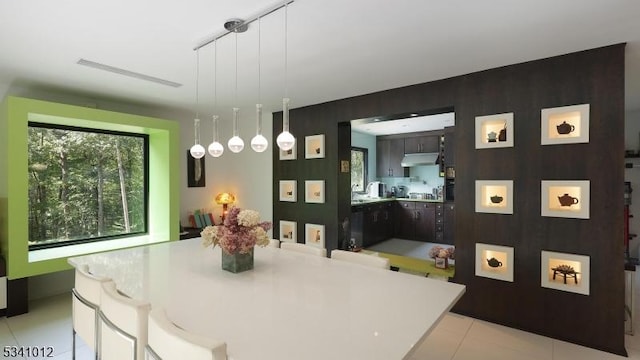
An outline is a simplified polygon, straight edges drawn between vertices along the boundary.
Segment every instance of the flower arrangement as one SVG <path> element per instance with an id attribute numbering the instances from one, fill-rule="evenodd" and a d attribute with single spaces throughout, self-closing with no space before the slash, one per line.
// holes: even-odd
<path id="1" fill-rule="evenodd" d="M 435 259 L 436 258 L 455 259 L 455 248 L 453 247 L 444 248 L 440 246 L 437 245 L 432 247 L 429 251 L 429 255 L 430 257 Z"/>
<path id="2" fill-rule="evenodd" d="M 223 225 L 211 226 L 205 227 L 201 233 L 204 247 L 213 246 L 211 247 L 220 246 L 225 253 L 232 255 L 237 253 L 246 254 L 250 252 L 256 245 L 264 247 L 269 244 L 269 239 L 267 232 L 272 226 L 271 222 L 260 222 L 260 215 L 257 211 L 251 210 L 242 210 L 236 207 L 232 207 L 225 218 Z"/>

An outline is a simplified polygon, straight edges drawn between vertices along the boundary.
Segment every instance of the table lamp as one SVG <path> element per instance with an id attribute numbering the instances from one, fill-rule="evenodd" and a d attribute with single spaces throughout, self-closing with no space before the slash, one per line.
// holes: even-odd
<path id="1" fill-rule="evenodd" d="M 217 204 L 221 204 L 223 207 L 222 216 L 221 216 L 223 223 L 228 210 L 228 204 L 231 204 L 235 202 L 235 197 L 231 194 L 225 192 L 221 193 L 220 193 L 216 196 L 215 201 Z"/>

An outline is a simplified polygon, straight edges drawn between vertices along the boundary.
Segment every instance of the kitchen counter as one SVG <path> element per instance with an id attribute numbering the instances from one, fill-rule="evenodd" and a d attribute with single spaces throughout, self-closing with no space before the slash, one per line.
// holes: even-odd
<path id="1" fill-rule="evenodd" d="M 352 200 L 351 203 L 352 206 L 371 204 L 387 202 L 394 201 L 401 201 L 422 202 L 439 203 L 443 203 L 443 199 L 422 199 L 400 198 L 367 198 L 363 199 Z"/>

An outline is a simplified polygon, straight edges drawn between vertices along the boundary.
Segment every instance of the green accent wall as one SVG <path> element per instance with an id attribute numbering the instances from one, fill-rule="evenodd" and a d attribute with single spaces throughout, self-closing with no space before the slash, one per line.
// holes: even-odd
<path id="1" fill-rule="evenodd" d="M 29 262 L 28 240 L 28 190 L 27 137 L 28 121 L 66 125 L 108 130 L 147 134 L 149 138 L 149 234 L 153 243 L 179 239 L 179 171 L 174 170 L 179 168 L 179 123 L 174 121 L 42 101 L 16 97 L 6 97 L 0 110 L 0 250 L 7 261 L 7 272 L 9 280 L 70 269 L 66 257 L 34 262 Z"/>

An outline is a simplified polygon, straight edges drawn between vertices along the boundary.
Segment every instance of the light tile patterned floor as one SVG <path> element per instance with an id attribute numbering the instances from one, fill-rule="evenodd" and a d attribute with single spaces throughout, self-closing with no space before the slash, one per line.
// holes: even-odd
<path id="1" fill-rule="evenodd" d="M 581 360 L 600 360 L 631 359 L 640 360 L 640 334 L 625 337 L 629 358 L 622 357 L 526 332 L 450 313 L 446 315 L 425 341 L 416 350 L 410 360 Z M 55 350 L 53 360 L 71 360 L 71 294 L 65 294 L 31 302 L 30 313 L 9 318 L 0 318 L 0 345 L 45 346 L 53 346 Z M 93 360 L 93 353 L 78 339 L 78 345 L 77 360 Z M 640 285 L 636 285 L 637 294 L 636 299 L 640 299 Z M 634 324 L 640 324 L 638 315 Z M 46 359 L 40 357 L 30 359 Z M 640 309 L 639 303 L 635 309 Z"/>

